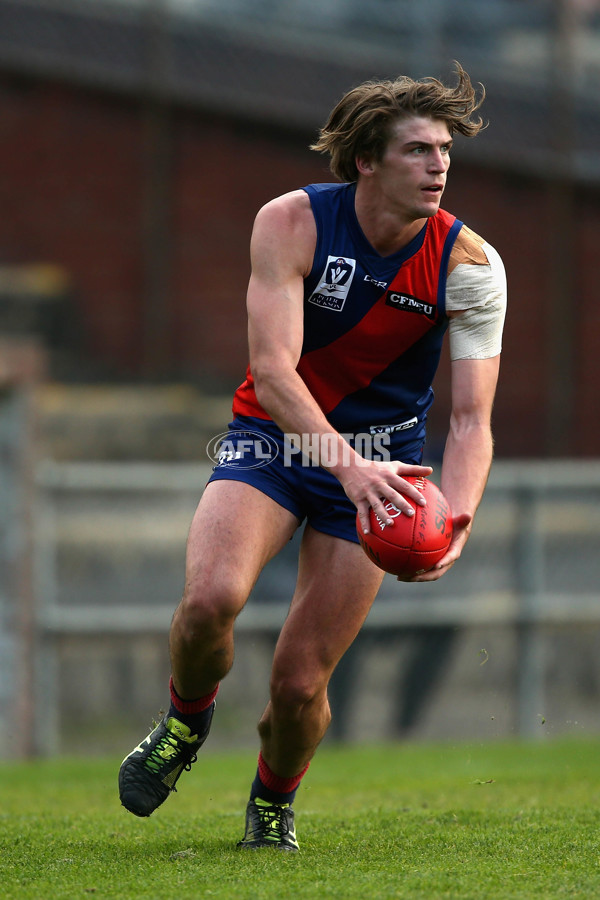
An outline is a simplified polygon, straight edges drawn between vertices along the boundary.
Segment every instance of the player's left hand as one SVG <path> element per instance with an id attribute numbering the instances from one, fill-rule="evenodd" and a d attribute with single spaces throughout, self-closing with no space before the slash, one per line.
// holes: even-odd
<path id="1" fill-rule="evenodd" d="M 472 517 L 467 514 L 461 514 L 453 518 L 453 534 L 451 542 L 447 552 L 443 558 L 437 562 L 432 569 L 428 571 L 410 578 L 404 578 L 398 577 L 397 581 L 405 581 L 410 583 L 431 582 L 438 580 L 452 567 L 461 554 L 464 546 L 469 538 L 472 522 Z"/>

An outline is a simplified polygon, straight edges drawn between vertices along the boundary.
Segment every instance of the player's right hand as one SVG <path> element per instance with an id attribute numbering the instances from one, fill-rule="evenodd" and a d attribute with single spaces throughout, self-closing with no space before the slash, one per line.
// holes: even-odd
<path id="1" fill-rule="evenodd" d="M 409 497 L 419 505 L 426 505 L 425 498 L 415 486 L 406 480 L 403 476 L 428 477 L 432 472 L 432 467 L 392 461 L 367 460 L 358 456 L 347 465 L 335 472 L 349 498 L 356 505 L 363 533 L 370 532 L 369 511 L 370 507 L 385 525 L 393 525 L 393 521 L 385 507 L 387 503 L 391 503 L 403 513 L 410 516 L 414 515 L 414 508 L 405 498 Z"/>

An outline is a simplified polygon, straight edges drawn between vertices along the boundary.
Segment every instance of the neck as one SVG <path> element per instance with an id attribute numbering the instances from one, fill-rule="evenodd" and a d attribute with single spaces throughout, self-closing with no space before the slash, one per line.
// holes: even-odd
<path id="1" fill-rule="evenodd" d="M 382 256 L 387 256 L 399 251 L 409 243 L 425 225 L 427 218 L 407 219 L 390 210 L 382 209 L 378 203 L 373 202 L 357 189 L 355 200 L 355 210 L 358 222 L 366 238 L 374 249 Z"/>

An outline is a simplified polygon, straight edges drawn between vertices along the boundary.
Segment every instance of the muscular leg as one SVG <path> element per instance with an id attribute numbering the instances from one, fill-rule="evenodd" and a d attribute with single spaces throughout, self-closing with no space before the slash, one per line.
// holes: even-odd
<path id="1" fill-rule="evenodd" d="M 185 593 L 173 619 L 170 636 L 173 682 L 171 706 L 161 722 L 124 760 L 119 771 L 119 795 L 124 807 L 138 816 L 149 817 L 166 799 L 181 775 L 193 762 L 208 733 L 214 706 L 212 702 L 219 682 L 228 672 L 233 660 L 233 625 L 263 566 L 291 536 L 299 522 L 294 516 L 258 490 L 241 482 L 221 481 L 207 485 L 190 529 L 187 551 Z M 179 709 L 182 703 L 191 708 Z"/>
<path id="2" fill-rule="evenodd" d="M 190 699 L 201 697 L 211 693 L 233 664 L 233 625 L 264 565 L 289 541 L 298 525 L 297 518 L 263 493 L 249 485 L 234 481 L 216 481 L 207 486 L 193 520 L 187 544 L 186 579 L 183 598 L 174 615 L 170 633 L 170 648 L 173 684 L 180 697 Z"/>
<path id="3" fill-rule="evenodd" d="M 271 698 L 259 724 L 262 755 L 271 771 L 282 777 L 292 777 L 303 770 L 312 757 L 329 724 L 331 715 L 327 698 L 327 686 L 334 668 L 361 628 L 384 576 L 368 559 L 359 545 L 323 534 L 307 526 L 301 546 L 298 581 L 289 615 L 282 629 L 275 651 L 271 681 Z"/>

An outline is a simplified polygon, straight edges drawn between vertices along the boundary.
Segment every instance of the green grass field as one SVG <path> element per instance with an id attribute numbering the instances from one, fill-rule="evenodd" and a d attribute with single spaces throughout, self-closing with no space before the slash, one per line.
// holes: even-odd
<path id="1" fill-rule="evenodd" d="M 600 741 L 557 741 L 538 744 L 428 745 L 322 748 L 313 763 L 296 801 L 299 855 L 275 851 L 239 852 L 234 848 L 243 831 L 243 812 L 255 763 L 252 753 L 219 755 L 205 751 L 191 773 L 183 775 L 178 792 L 149 820 L 136 819 L 120 807 L 116 793 L 117 760 L 56 760 L 37 763 L 5 763 L 0 766 L 0 898 L 59 900 L 63 898 L 221 898 L 245 900 L 265 898 L 455 898 L 484 900 L 522 898 L 600 897 Z"/>

